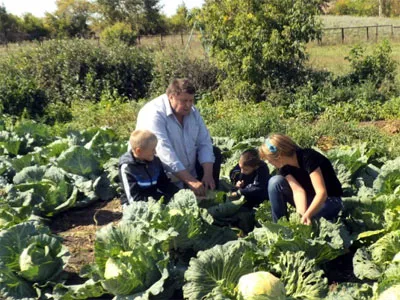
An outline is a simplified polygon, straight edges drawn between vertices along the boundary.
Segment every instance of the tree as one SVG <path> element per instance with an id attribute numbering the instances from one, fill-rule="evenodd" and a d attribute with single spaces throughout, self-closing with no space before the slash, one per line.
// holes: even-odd
<path id="1" fill-rule="evenodd" d="M 189 12 L 185 4 L 183 3 L 178 6 L 178 7 L 175 14 L 170 19 L 171 32 L 180 32 L 187 31 L 189 28 L 189 24 L 188 20 Z"/>
<path id="2" fill-rule="evenodd" d="M 24 14 L 21 21 L 22 29 L 26 34 L 26 38 L 29 40 L 39 40 L 47 37 L 50 35 L 50 31 L 47 27 L 46 29 L 43 19 L 36 17 L 30 13 L 25 13 L 27 14 Z"/>
<path id="3" fill-rule="evenodd" d="M 92 11 L 92 4 L 87 0 L 56 0 L 57 10 L 52 14 L 46 13 L 45 21 L 48 27 L 52 31 L 52 35 L 58 37 L 86 37 L 90 35 L 89 23 Z"/>
<path id="4" fill-rule="evenodd" d="M 166 26 L 160 13 L 160 9 L 159 0 L 97 0 L 97 8 L 99 13 L 101 14 L 104 21 L 107 25 L 111 25 L 117 22 L 121 22 L 131 24 L 133 30 L 141 34 L 152 34 L 164 32 Z"/>
<path id="5" fill-rule="evenodd" d="M 320 0 L 206 0 L 199 21 L 203 30 L 203 40 L 210 48 L 210 53 L 215 59 L 217 64 L 226 76 L 223 82 L 229 91 L 244 99 L 253 99 L 260 100 L 265 99 L 267 91 L 278 87 L 289 86 L 299 80 L 304 63 L 308 57 L 305 50 L 306 43 L 313 39 L 318 38 L 321 34 L 319 21 L 314 17 L 318 14 Z"/>
<path id="6" fill-rule="evenodd" d="M 19 27 L 19 18 L 11 14 L 8 14 L 5 7 L 0 5 L 0 43 L 8 44 L 10 42 L 15 42 L 22 39 L 22 36 L 21 31 Z"/>

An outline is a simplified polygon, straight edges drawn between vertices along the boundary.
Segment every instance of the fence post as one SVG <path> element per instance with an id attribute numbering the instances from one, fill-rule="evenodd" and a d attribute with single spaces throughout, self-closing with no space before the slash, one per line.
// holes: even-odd
<path id="1" fill-rule="evenodd" d="M 138 40 L 137 38 L 138 41 L 139 46 L 141 43 L 141 37 L 142 36 L 138 35 Z"/>
<path id="2" fill-rule="evenodd" d="M 366 26 L 366 31 L 367 41 L 369 41 L 369 26 Z"/>
<path id="3" fill-rule="evenodd" d="M 181 43 L 183 47 L 184 44 L 183 33 L 181 30 L 180 34 L 181 38 Z"/>
<path id="4" fill-rule="evenodd" d="M 393 39 L 394 33 L 393 23 L 391 26 L 391 36 Z"/>
<path id="5" fill-rule="evenodd" d="M 344 28 L 341 28 L 342 44 L 343 43 L 344 43 L 345 36 L 344 35 Z"/>
<path id="6" fill-rule="evenodd" d="M 376 42 L 378 42 L 378 25 L 376 25 Z"/>

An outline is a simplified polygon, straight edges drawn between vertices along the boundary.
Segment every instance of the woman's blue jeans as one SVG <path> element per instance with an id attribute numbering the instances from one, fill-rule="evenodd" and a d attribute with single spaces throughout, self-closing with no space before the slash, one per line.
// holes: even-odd
<path id="1" fill-rule="evenodd" d="M 288 215 L 287 208 L 287 203 L 288 203 L 294 206 L 293 193 L 288 182 L 282 175 L 276 175 L 271 177 L 268 183 L 268 193 L 272 208 L 272 212 L 273 222 L 277 222 L 280 218 Z M 343 207 L 342 201 L 340 197 L 328 197 L 324 204 L 321 208 L 319 212 L 312 217 L 317 218 L 323 217 L 328 220 L 334 220 L 338 215 L 338 214 Z M 307 205 L 308 207 L 313 199 L 307 199 Z"/>

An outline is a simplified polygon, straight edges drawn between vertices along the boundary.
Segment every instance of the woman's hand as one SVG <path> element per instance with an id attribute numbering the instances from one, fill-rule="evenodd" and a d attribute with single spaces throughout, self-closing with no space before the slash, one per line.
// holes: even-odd
<path id="1" fill-rule="evenodd" d="M 301 223 L 305 225 L 311 225 L 312 223 L 311 219 L 308 215 L 304 214 L 301 219 Z"/>

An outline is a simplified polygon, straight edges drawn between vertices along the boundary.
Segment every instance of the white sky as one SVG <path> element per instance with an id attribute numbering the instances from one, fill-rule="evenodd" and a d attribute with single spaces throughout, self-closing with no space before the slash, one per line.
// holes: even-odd
<path id="1" fill-rule="evenodd" d="M 29 12 L 38 17 L 43 17 L 46 12 L 54 12 L 56 8 L 55 0 L 0 0 L 0 3 L 6 7 L 6 11 L 15 15 L 19 15 L 20 16 L 25 13 Z M 194 7 L 200 8 L 203 4 L 205 0 L 160 0 L 160 3 L 163 7 L 162 12 L 169 16 L 175 14 L 177 7 L 184 2 L 187 8 L 190 9 Z"/>

